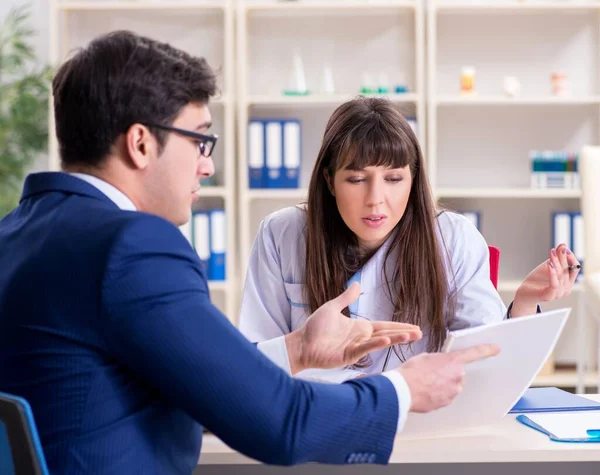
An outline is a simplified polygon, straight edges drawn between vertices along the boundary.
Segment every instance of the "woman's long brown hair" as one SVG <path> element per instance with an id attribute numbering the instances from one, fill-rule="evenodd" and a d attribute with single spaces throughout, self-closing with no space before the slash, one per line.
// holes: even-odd
<path id="1" fill-rule="evenodd" d="M 349 279 L 371 256 L 361 253 L 357 237 L 344 223 L 328 185 L 328 177 L 332 179 L 336 171 L 343 169 L 359 170 L 369 166 L 381 166 L 400 168 L 409 165 L 412 177 L 412 185 L 406 211 L 392 234 L 392 240 L 381 269 L 394 310 L 392 320 L 411 323 L 428 328 L 428 334 L 424 331 L 423 338 L 428 338 L 428 351 L 438 351 L 446 336 L 446 323 L 444 317 L 444 308 L 449 299 L 449 287 L 436 231 L 436 209 L 431 193 L 418 140 L 409 124 L 391 102 L 385 99 L 360 97 L 343 104 L 335 110 L 327 124 L 322 143 L 312 174 L 308 190 L 305 283 L 305 297 L 311 312 L 343 292 Z M 385 275 L 390 256 L 398 256 L 391 275 Z"/>

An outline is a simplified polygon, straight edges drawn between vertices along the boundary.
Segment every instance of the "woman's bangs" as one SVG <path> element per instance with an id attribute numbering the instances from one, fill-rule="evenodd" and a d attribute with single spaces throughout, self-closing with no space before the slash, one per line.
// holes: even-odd
<path id="1" fill-rule="evenodd" d="M 371 127 L 370 130 L 362 132 L 358 129 L 348 136 L 344 142 L 338 155 L 340 161 L 335 169 L 360 170 L 370 167 L 382 166 L 388 168 L 403 168 L 413 162 L 415 158 L 409 146 L 410 142 L 399 132 L 383 131 L 381 127 Z"/>

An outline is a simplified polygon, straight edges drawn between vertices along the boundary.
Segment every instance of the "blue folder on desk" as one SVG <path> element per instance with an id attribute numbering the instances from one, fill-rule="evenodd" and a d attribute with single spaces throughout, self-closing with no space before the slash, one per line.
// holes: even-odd
<path id="1" fill-rule="evenodd" d="M 600 403 L 585 398 L 553 387 L 547 388 L 529 388 L 522 397 L 508 413 L 527 413 L 550 412 L 584 411 L 587 410 L 600 410 Z"/>
<path id="2" fill-rule="evenodd" d="M 522 413 L 516 417 L 517 421 L 548 436 L 552 441 L 559 442 L 569 442 L 600 443 L 600 412 L 573 411 L 573 412 L 539 413 L 526 415 Z"/>

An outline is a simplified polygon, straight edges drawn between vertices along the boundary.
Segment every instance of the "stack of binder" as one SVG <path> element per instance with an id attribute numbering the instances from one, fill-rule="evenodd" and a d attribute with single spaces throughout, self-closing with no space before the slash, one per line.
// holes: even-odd
<path id="1" fill-rule="evenodd" d="M 555 247 L 564 242 L 570 250 L 571 249 L 578 261 L 583 265 L 578 278 L 582 275 L 584 257 L 584 240 L 583 219 L 580 212 L 554 212 L 552 216 L 552 245 Z"/>
<path id="2" fill-rule="evenodd" d="M 208 280 L 215 281 L 222 281 L 226 280 L 226 250 L 227 246 L 226 225 L 226 218 L 224 209 L 213 209 L 204 211 L 194 211 L 191 221 L 180 227 L 180 229 L 197 252 L 200 259 L 207 274 Z"/>
<path id="3" fill-rule="evenodd" d="M 534 151 L 530 151 L 531 173 L 531 188 L 571 188 L 578 189 L 580 186 L 580 180 L 578 168 L 578 153 L 553 151 Z"/>
<path id="4" fill-rule="evenodd" d="M 291 119 L 251 119 L 248 126 L 248 155 L 249 177 L 249 188 L 253 189 L 264 188 L 298 188 L 301 162 L 301 125 L 299 120 Z"/>

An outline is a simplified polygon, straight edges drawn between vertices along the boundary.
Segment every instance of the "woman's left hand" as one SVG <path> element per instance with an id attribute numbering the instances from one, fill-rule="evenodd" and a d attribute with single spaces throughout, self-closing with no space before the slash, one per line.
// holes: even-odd
<path id="1" fill-rule="evenodd" d="M 578 261 L 573 253 L 569 250 L 565 244 L 560 244 L 557 248 L 553 248 L 550 252 L 549 259 L 539 265 L 526 277 L 517 290 L 511 313 L 512 317 L 536 314 L 538 303 L 555 300 L 570 295 L 574 283 L 580 270 Z"/>

